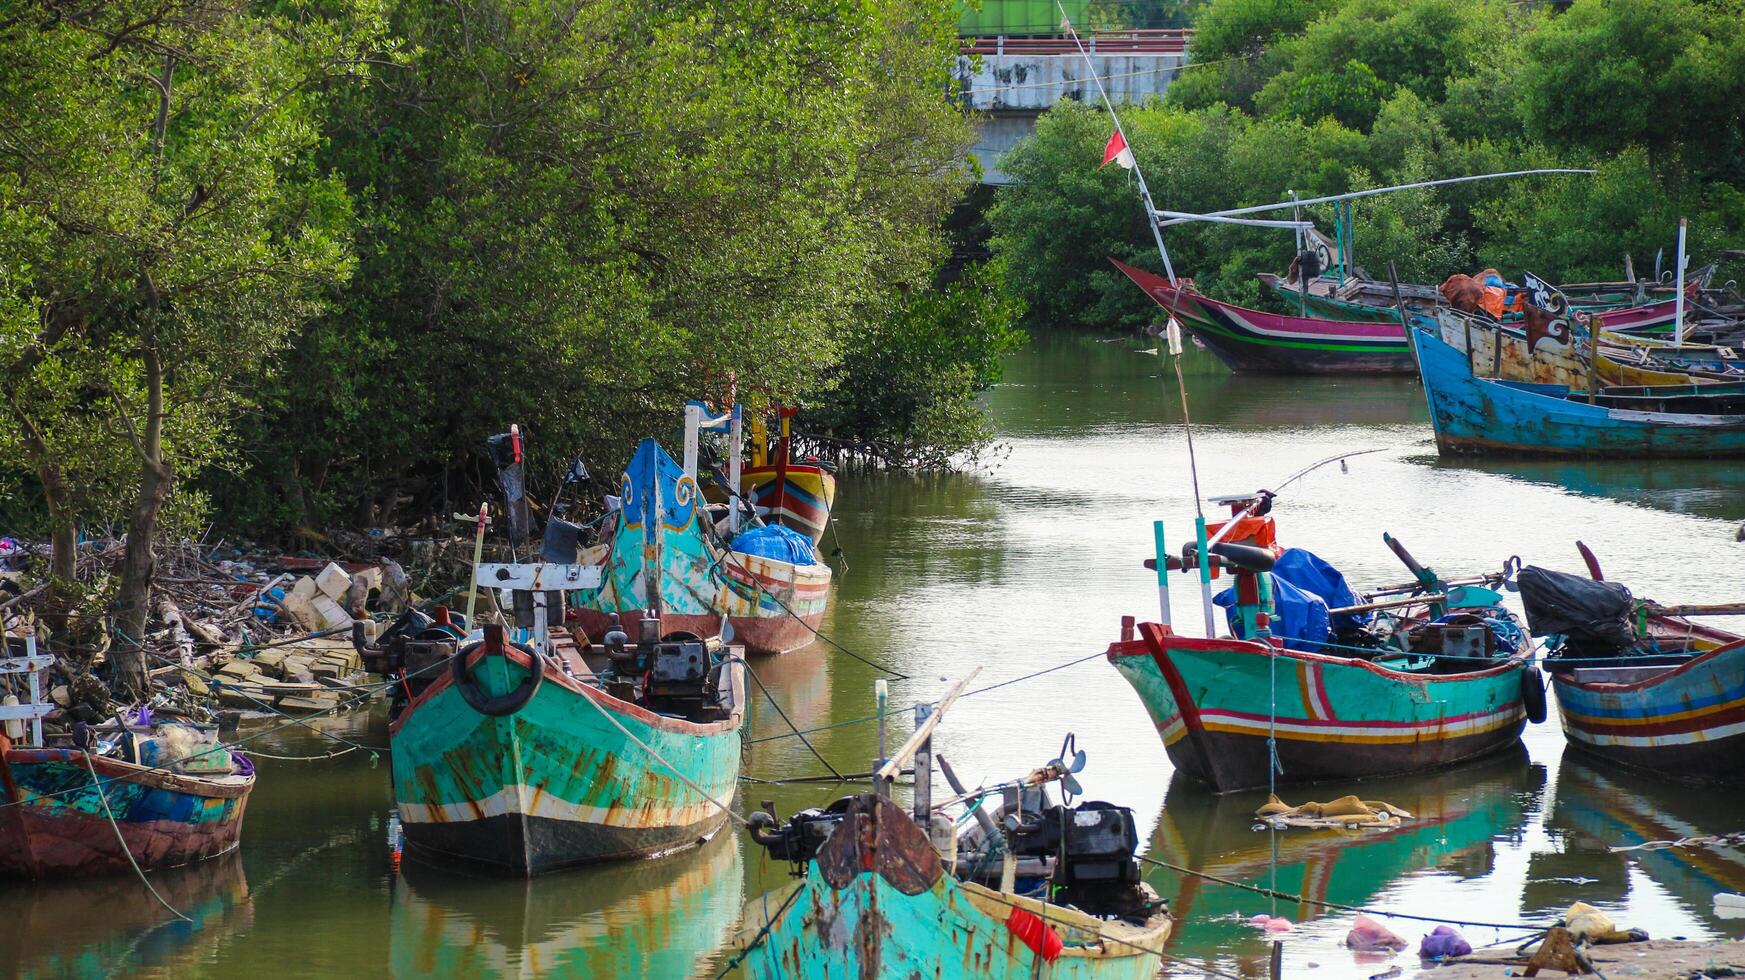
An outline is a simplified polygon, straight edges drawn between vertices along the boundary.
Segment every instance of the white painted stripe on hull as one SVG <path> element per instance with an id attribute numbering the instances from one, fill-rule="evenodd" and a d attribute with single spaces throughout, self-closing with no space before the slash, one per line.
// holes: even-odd
<path id="1" fill-rule="evenodd" d="M 1642 748 L 1649 748 L 1703 743 L 1745 733 L 1745 721 L 1691 732 L 1642 736 L 1628 736 L 1591 733 L 1569 724 L 1565 724 L 1565 731 L 1571 737 L 1591 745 Z"/>
<path id="2" fill-rule="evenodd" d="M 505 787 L 484 800 L 465 803 L 429 804 L 397 801 L 401 821 L 407 824 L 454 824 L 507 815 L 519 815 L 626 829 L 644 829 L 666 826 L 689 826 L 706 821 L 726 812 L 707 801 L 682 806 L 657 808 L 606 808 L 571 803 L 522 785 Z M 712 794 L 723 799 L 732 795 L 733 786 L 712 789 Z"/>
<path id="3" fill-rule="evenodd" d="M 1413 725 L 1380 727 L 1351 723 L 1346 724 L 1309 722 L 1280 718 L 1276 722 L 1276 730 L 1280 735 L 1316 737 L 1345 737 L 1407 742 L 1424 736 L 1445 737 L 1489 731 L 1524 718 L 1524 711 L 1518 706 L 1513 709 L 1458 721 L 1444 722 L 1432 720 Z M 1200 716 L 1203 727 L 1209 730 L 1241 734 L 1268 735 L 1269 727 L 1267 720 L 1239 716 L 1220 711 L 1202 709 Z"/>

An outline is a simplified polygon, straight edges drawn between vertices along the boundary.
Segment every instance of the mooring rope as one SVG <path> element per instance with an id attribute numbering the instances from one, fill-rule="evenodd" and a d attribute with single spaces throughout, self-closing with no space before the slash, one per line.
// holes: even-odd
<path id="1" fill-rule="evenodd" d="M 803 881 L 793 889 L 787 898 L 777 909 L 773 915 L 768 912 L 766 903 L 764 924 L 741 952 L 733 956 L 714 980 L 721 980 L 734 970 L 753 952 L 759 947 L 776 921 L 805 889 Z"/>
<path id="2" fill-rule="evenodd" d="M 677 768 L 658 751 L 639 738 L 614 717 L 613 713 L 590 697 L 581 698 L 601 713 L 603 717 L 634 743 L 639 746 L 689 787 L 728 816 L 742 825 L 749 827 L 749 821 L 721 803 Z"/>
<path id="3" fill-rule="evenodd" d="M 722 555 L 731 562 L 747 577 L 758 592 L 772 601 L 797 622 L 811 632 L 813 636 L 852 658 L 889 675 L 894 679 L 909 679 L 910 675 L 905 674 L 890 667 L 854 652 L 810 624 L 782 600 L 764 587 L 759 579 L 736 558 L 734 552 L 723 544 Z"/>
<path id="4" fill-rule="evenodd" d="M 92 785 L 102 804 L 103 810 L 114 833 L 119 847 L 138 877 L 162 907 L 180 920 L 192 923 L 192 919 L 178 911 L 165 900 L 145 875 L 135 859 L 121 832 L 108 801 L 105 789 L 95 770 L 91 755 L 88 751 L 81 749 L 81 753 L 92 778 Z"/>
<path id="5" fill-rule="evenodd" d="M 739 662 L 757 685 L 776 712 L 805 746 L 830 772 L 840 783 L 849 781 L 838 769 L 823 756 L 792 722 L 761 680 L 743 658 L 735 657 L 728 660 Z"/>
<path id="6" fill-rule="evenodd" d="M 1354 906 L 1314 899 L 1304 896 L 1248 884 L 1214 874 L 1185 867 L 1145 856 L 1138 856 L 1142 862 L 1183 874 L 1189 875 L 1265 896 L 1324 908 L 1426 922 L 1519 931 L 1542 931 L 1543 927 L 1528 923 L 1503 923 L 1461 920 L 1444 917 L 1431 917 L 1367 907 Z"/>

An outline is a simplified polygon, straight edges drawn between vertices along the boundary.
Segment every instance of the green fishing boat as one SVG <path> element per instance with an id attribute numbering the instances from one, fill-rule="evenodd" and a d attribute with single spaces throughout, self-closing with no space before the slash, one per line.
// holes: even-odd
<path id="1" fill-rule="evenodd" d="M 409 851 L 439 860 L 456 859 L 523 876 L 584 863 L 660 855 L 704 842 L 725 823 L 739 774 L 745 689 L 743 650 L 685 632 L 668 632 L 652 610 L 634 623 L 635 643 L 614 616 L 600 642 L 582 646 L 547 622 L 562 610 L 564 593 L 598 583 L 597 567 L 543 563 L 479 565 L 475 584 L 501 591 L 515 617 L 514 636 L 496 623 L 467 636 L 439 609 L 437 620 L 402 618 L 375 647 L 361 644 L 367 664 L 390 678 L 390 739 L 394 796 Z"/>
<path id="2" fill-rule="evenodd" d="M 1180 557 L 1160 555 L 1156 561 L 1174 569 L 1220 569 L 1235 573 L 1235 584 L 1215 601 L 1227 607 L 1230 636 L 1200 638 L 1178 635 L 1168 624 L 1146 623 L 1108 648 L 1108 659 L 1140 695 L 1176 768 L 1222 792 L 1294 783 L 1373 778 L 1452 764 L 1515 746 L 1527 719 L 1544 720 L 1544 689 L 1524 631 L 1488 586 L 1502 582 L 1509 570 L 1453 583 L 1418 564 L 1395 539 L 1383 536 L 1416 576 L 1416 581 L 1358 596 L 1333 567 L 1306 550 L 1278 548 L 1270 511 L 1273 494 L 1220 498 L 1233 515 Z"/>
<path id="3" fill-rule="evenodd" d="M 801 811 L 779 826 L 772 811 L 751 814 L 751 835 L 775 858 L 792 862 L 797 880 L 747 904 L 733 959 L 758 980 L 822 980 L 851 977 L 875 980 L 969 976 L 999 980 L 1042 977 L 1078 980 L 1147 980 L 1156 976 L 1174 921 L 1140 875 L 1134 852 L 1138 844 L 1131 810 L 1104 803 L 1054 804 L 1043 788 L 1057 780 L 1068 795 L 1078 787 L 1071 774 L 1083 766 L 1083 753 L 1061 758 L 998 790 L 1002 803 L 992 814 L 980 807 L 993 788 L 964 792 L 948 767 L 943 770 L 959 796 L 936 807 L 931 803 L 932 754 L 930 738 L 937 711 L 878 773 L 878 792 L 842 798 L 826 808 Z M 913 815 L 888 799 L 890 780 L 911 756 L 917 772 Z M 975 824 L 961 834 L 943 807 L 968 800 Z"/>

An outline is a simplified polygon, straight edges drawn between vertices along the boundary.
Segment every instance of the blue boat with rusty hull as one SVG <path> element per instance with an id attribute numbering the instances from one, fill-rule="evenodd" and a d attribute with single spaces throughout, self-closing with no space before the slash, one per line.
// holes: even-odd
<path id="1" fill-rule="evenodd" d="M 1602 389 L 1590 396 L 1566 386 L 1484 378 L 1474 371 L 1467 354 L 1445 342 L 1433 324 L 1414 316 L 1412 336 L 1439 450 L 1442 454 L 1482 453 L 1524 455 L 1642 457 L 1745 457 L 1745 396 L 1731 386 L 1661 386 Z"/>

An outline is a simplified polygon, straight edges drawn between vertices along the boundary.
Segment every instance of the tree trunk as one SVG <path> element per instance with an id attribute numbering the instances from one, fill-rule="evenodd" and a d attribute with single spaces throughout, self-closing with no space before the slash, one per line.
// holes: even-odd
<path id="1" fill-rule="evenodd" d="M 118 700 L 134 700 L 146 694 L 146 667 L 143 641 L 150 612 L 150 598 L 155 566 L 155 537 L 158 518 L 169 492 L 172 474 L 169 466 L 161 462 L 146 461 L 142 466 L 139 491 L 130 519 L 116 601 L 116 636 L 110 652 L 112 667 L 111 683 Z"/>
<path id="2" fill-rule="evenodd" d="M 141 457 L 140 487 L 130 518 L 116 601 L 115 641 L 110 650 L 112 688 L 118 700 L 135 700 L 146 694 L 146 666 L 143 642 L 150 611 L 151 592 L 155 567 L 155 541 L 158 519 L 172 485 L 173 469 L 163 456 L 164 382 L 162 363 L 150 336 L 140 355 L 146 371 L 147 410 L 138 447 Z"/>

